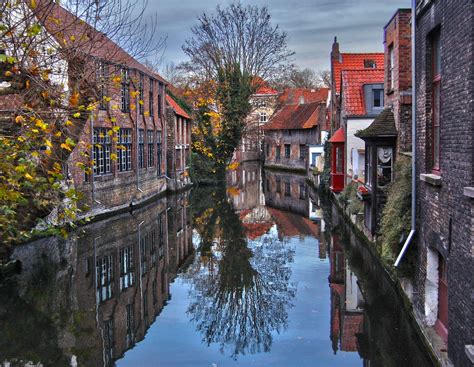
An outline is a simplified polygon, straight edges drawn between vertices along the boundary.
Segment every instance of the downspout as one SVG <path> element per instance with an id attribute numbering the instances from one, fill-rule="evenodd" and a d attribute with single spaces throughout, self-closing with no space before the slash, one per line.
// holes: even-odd
<path id="1" fill-rule="evenodd" d="M 411 230 L 394 264 L 395 267 L 398 267 L 408 247 L 414 236 L 416 229 L 416 140 L 417 142 L 416 135 L 416 64 L 415 60 L 416 44 L 415 45 L 416 37 L 416 0 L 412 0 L 411 9 L 412 20 L 411 23 L 411 46 L 412 58 L 411 62 L 412 76 L 412 182 L 411 211 Z"/>

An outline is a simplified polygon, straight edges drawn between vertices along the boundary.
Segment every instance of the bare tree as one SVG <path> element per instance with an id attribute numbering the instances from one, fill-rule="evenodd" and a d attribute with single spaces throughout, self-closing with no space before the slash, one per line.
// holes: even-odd
<path id="1" fill-rule="evenodd" d="M 330 71 L 328 70 L 322 70 L 318 72 L 316 78 L 318 87 L 330 88 L 331 86 L 331 78 Z"/>
<path id="2" fill-rule="evenodd" d="M 183 47 L 184 52 L 190 57 L 190 63 L 211 78 L 216 79 L 219 71 L 227 69 L 232 65 L 239 65 L 243 73 L 253 76 L 259 76 L 264 79 L 269 78 L 284 64 L 288 61 L 293 54 L 287 47 L 287 34 L 277 26 L 272 26 L 270 14 L 267 7 L 249 6 L 244 7 L 240 2 L 234 2 L 226 8 L 217 7 L 215 15 L 204 14 L 198 18 L 199 24 L 192 28 L 193 37 L 187 40 Z"/>

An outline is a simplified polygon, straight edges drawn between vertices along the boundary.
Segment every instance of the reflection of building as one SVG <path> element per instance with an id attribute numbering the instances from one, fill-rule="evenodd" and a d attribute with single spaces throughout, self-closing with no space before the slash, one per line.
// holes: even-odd
<path id="1" fill-rule="evenodd" d="M 190 222 L 188 218 L 186 195 L 184 192 L 180 197 L 172 198 L 174 209 L 167 212 L 167 198 L 162 199 L 133 213 L 119 216 L 81 228 L 77 238 L 73 237 L 64 244 L 65 249 L 61 250 L 61 243 L 56 248 L 49 244 L 46 252 L 34 242 L 15 255 L 25 265 L 22 274 L 24 286 L 35 286 L 37 271 L 46 260 L 50 265 L 42 286 L 53 292 L 59 298 L 54 302 L 47 298 L 48 305 L 42 305 L 41 300 L 33 299 L 37 307 L 55 307 L 50 313 L 48 323 L 55 326 L 59 347 L 66 358 L 71 359 L 73 350 L 79 366 L 111 366 L 137 343 L 143 339 L 147 331 L 170 297 L 169 283 L 193 253 Z M 61 262 L 66 259 L 62 256 L 67 256 L 66 268 Z M 170 229 L 173 236 L 167 236 Z M 62 269 L 56 273 L 53 269 Z"/>
<path id="2" fill-rule="evenodd" d="M 231 198 L 233 204 L 233 208 L 237 211 L 251 209 L 264 204 L 263 195 L 261 185 L 261 167 L 258 161 L 241 162 L 237 168 L 228 172 L 227 177 L 227 181 L 228 193 Z"/>
<path id="3" fill-rule="evenodd" d="M 354 352 L 359 350 L 358 337 L 363 331 L 364 315 L 363 311 L 364 301 L 361 294 L 358 283 L 357 278 L 350 268 L 347 260 L 345 260 L 344 253 L 338 234 L 333 234 L 330 247 L 330 272 L 329 281 L 331 297 L 331 330 L 330 335 L 332 342 L 334 354 L 337 350 Z"/>

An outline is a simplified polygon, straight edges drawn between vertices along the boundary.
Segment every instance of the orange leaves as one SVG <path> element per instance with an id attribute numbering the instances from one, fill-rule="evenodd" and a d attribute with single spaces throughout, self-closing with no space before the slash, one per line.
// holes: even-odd
<path id="1" fill-rule="evenodd" d="M 71 107 L 74 107 L 78 105 L 79 103 L 80 98 L 80 94 L 77 92 L 75 92 L 71 94 L 69 98 L 69 103 Z"/>

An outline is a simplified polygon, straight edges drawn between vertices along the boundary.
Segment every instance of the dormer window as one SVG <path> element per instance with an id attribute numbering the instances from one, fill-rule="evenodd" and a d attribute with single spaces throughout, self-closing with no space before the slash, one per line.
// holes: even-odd
<path id="1" fill-rule="evenodd" d="M 371 59 L 365 59 L 364 62 L 364 68 L 373 69 L 377 68 L 376 67 L 376 63 L 375 60 Z"/>
<path id="2" fill-rule="evenodd" d="M 266 123 L 267 121 L 267 116 L 266 112 L 261 112 L 260 115 L 260 123 Z"/>
<path id="3" fill-rule="evenodd" d="M 381 89 L 373 89 L 373 108 L 382 108 L 383 106 L 383 90 Z"/>

